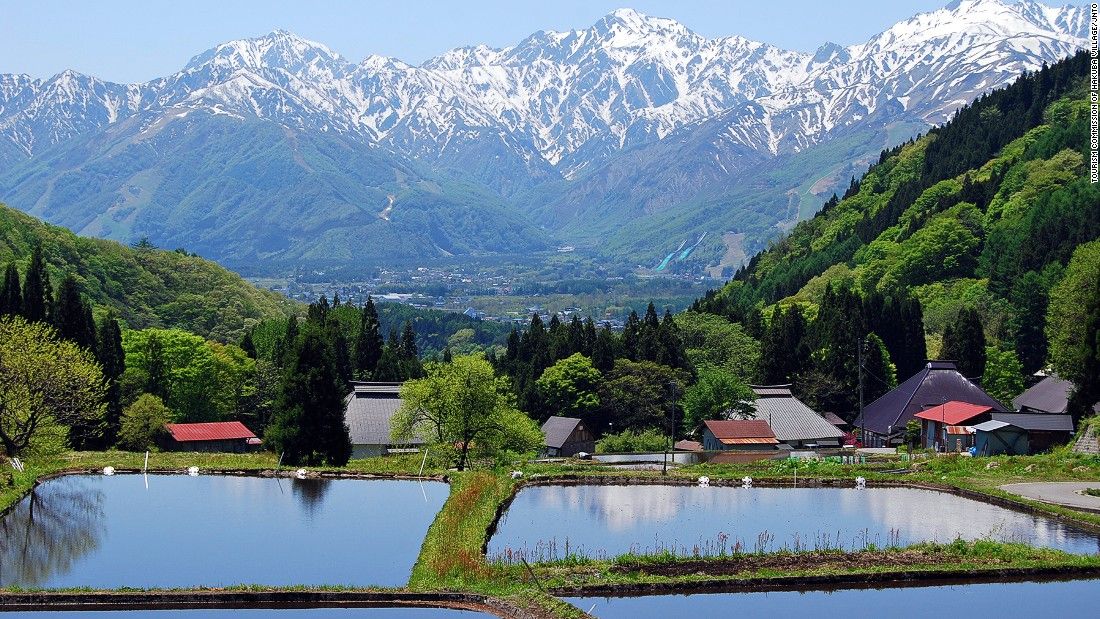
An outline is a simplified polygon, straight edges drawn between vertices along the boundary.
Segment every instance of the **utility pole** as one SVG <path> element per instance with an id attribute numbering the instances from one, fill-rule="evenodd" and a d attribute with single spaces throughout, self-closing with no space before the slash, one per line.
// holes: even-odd
<path id="1" fill-rule="evenodd" d="M 859 340 L 857 344 L 858 379 L 859 401 L 859 416 L 861 424 L 860 433 L 860 441 L 864 447 L 868 446 L 865 428 L 864 407 L 863 368 L 864 370 L 863 351 L 866 339 L 864 335 Z"/>

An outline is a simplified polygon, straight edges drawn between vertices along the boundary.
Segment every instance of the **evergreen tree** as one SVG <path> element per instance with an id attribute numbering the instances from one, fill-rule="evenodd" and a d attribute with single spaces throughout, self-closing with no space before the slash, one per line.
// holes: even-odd
<path id="1" fill-rule="evenodd" d="M 285 461 L 292 464 L 343 466 L 351 458 L 352 444 L 348 428 L 344 421 L 344 402 L 345 390 L 340 381 L 333 352 L 322 332 L 309 323 L 291 356 L 292 362 L 284 373 L 275 419 L 265 432 L 265 437 L 275 450 L 283 453 Z"/>
<path id="2" fill-rule="evenodd" d="M 106 402 L 106 409 L 104 417 L 103 438 L 104 446 L 114 445 L 117 440 L 121 425 L 122 412 L 120 379 L 125 371 L 125 355 L 122 344 L 121 328 L 116 316 L 112 313 L 101 322 L 98 329 L 97 358 L 107 383 Z"/>
<path id="3" fill-rule="evenodd" d="M 679 369 L 689 369 L 691 364 L 688 360 L 681 333 L 670 311 L 666 307 L 666 311 L 658 328 L 657 338 L 659 346 L 656 361 L 660 364 Z"/>
<path id="4" fill-rule="evenodd" d="M 3 280 L 0 284 L 0 316 L 7 315 L 17 315 L 21 313 L 23 308 L 22 294 L 16 266 L 14 262 L 7 264 Z"/>
<path id="5" fill-rule="evenodd" d="M 442 356 L 442 361 L 445 363 L 451 363 L 453 360 L 453 355 L 451 349 L 448 344 L 444 349 Z M 487 352 L 492 354 L 492 348 Z"/>
<path id="6" fill-rule="evenodd" d="M 1013 332 L 1014 347 L 1025 374 L 1032 374 L 1045 366 L 1047 353 L 1047 339 L 1044 331 L 1046 314 L 1049 302 L 1049 292 L 1040 275 L 1034 271 L 1028 271 L 1013 284 L 1009 298 L 1013 313 L 1011 328 Z"/>
<path id="7" fill-rule="evenodd" d="M 398 340 L 396 330 L 391 328 L 389 336 L 373 375 L 373 380 L 387 382 L 403 382 L 407 377 L 400 344 Z"/>
<path id="8" fill-rule="evenodd" d="M 639 359 L 639 343 L 641 327 L 641 322 L 636 312 L 632 310 L 625 324 L 622 336 L 622 351 L 624 356 L 630 360 L 635 361 Z"/>
<path id="9" fill-rule="evenodd" d="M 416 340 L 415 332 L 411 321 L 406 321 L 403 329 L 401 343 L 401 352 L 404 357 L 409 358 L 416 358 L 420 355 Z"/>
<path id="10" fill-rule="evenodd" d="M 592 361 L 594 366 L 602 373 L 610 372 L 614 365 L 616 354 L 615 337 L 608 324 L 597 333 L 595 342 L 593 349 Z"/>
<path id="11" fill-rule="evenodd" d="M 79 285 L 73 276 L 69 275 L 63 281 L 59 289 L 53 313 L 51 313 L 52 321 L 60 337 L 73 342 L 83 348 L 95 351 L 95 326 L 90 317 L 90 310 L 80 294 Z"/>
<path id="12" fill-rule="evenodd" d="M 257 353 L 253 337 L 253 329 L 249 329 L 244 335 L 239 345 L 242 350 L 247 354 L 249 358 L 256 359 L 257 357 Z"/>
<path id="13" fill-rule="evenodd" d="M 143 391 L 159 398 L 163 401 L 167 401 L 170 395 L 169 382 L 169 370 L 165 356 L 163 343 L 155 333 L 148 337 L 145 353 L 146 359 L 146 378 Z"/>
<path id="14" fill-rule="evenodd" d="M 891 360 L 890 355 L 883 341 L 876 334 L 872 333 L 866 337 L 863 357 L 864 369 L 863 394 L 865 403 L 872 402 L 897 386 L 896 369 Z"/>
<path id="15" fill-rule="evenodd" d="M 637 356 L 639 360 L 652 361 L 657 361 L 660 353 L 660 322 L 654 305 L 651 301 L 647 307 L 646 313 L 641 322 L 638 339 L 637 350 Z"/>
<path id="16" fill-rule="evenodd" d="M 29 322 L 46 322 L 52 302 L 52 292 L 42 252 L 41 246 L 36 246 L 32 253 L 32 257 L 25 276 L 23 288 L 23 305 L 22 314 Z"/>
<path id="17" fill-rule="evenodd" d="M 954 360 L 960 373 L 969 378 L 979 378 L 984 375 L 986 363 L 986 340 L 982 323 L 980 316 L 975 308 L 965 308 L 960 311 L 956 320 L 945 329 L 941 351 L 941 357 L 948 360 Z"/>
<path id="18" fill-rule="evenodd" d="M 372 376 L 382 355 L 384 344 L 377 312 L 372 299 L 370 295 L 362 309 L 359 330 L 355 345 L 355 375 L 362 379 L 367 379 Z"/>

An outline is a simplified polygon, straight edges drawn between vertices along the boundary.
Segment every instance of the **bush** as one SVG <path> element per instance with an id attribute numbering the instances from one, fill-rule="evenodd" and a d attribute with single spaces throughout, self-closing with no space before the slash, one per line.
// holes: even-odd
<path id="1" fill-rule="evenodd" d="M 143 451 L 154 448 L 158 438 L 162 437 L 167 431 L 164 425 L 173 421 L 171 412 L 159 397 L 146 393 L 138 397 L 133 404 L 126 408 L 123 412 L 119 437 L 119 447 L 132 451 Z"/>
<path id="2" fill-rule="evenodd" d="M 670 447 L 667 436 L 653 428 L 639 433 L 632 430 L 627 430 L 618 434 L 609 434 L 597 442 L 596 449 L 597 453 L 618 453 L 662 451 Z"/>

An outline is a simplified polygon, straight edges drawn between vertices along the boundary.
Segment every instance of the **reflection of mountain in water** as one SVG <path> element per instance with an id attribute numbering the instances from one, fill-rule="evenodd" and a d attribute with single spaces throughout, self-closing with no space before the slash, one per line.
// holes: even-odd
<path id="1" fill-rule="evenodd" d="M 49 580 L 53 575 L 68 573 L 76 561 L 97 548 L 106 528 L 103 519 L 103 492 L 93 486 L 87 478 L 67 477 L 51 481 L 35 489 L 0 520 L 0 586 L 33 586 Z"/>
<path id="2" fill-rule="evenodd" d="M 325 479 L 298 479 L 292 479 L 291 487 L 293 494 L 298 501 L 299 505 L 311 516 L 315 514 L 322 504 L 333 480 Z"/>

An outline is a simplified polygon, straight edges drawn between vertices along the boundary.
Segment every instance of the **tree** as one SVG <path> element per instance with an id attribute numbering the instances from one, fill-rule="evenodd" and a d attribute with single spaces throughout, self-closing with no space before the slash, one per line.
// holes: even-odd
<path id="1" fill-rule="evenodd" d="M 289 356 L 292 361 L 284 371 L 276 415 L 265 433 L 265 440 L 291 464 L 344 466 L 350 458 L 352 446 L 349 430 L 344 421 L 344 401 L 345 391 L 340 382 L 333 353 L 323 334 L 315 325 L 308 323 L 296 347 Z"/>
<path id="2" fill-rule="evenodd" d="M 372 376 L 383 353 L 384 344 L 376 308 L 371 297 L 369 296 L 361 311 L 359 331 L 355 341 L 355 357 L 354 368 L 356 377 L 362 380 L 367 380 Z"/>
<path id="3" fill-rule="evenodd" d="M 74 342 L 79 346 L 94 352 L 96 341 L 95 325 L 91 320 L 89 307 L 81 295 L 79 285 L 73 275 L 68 275 L 62 282 L 58 292 L 54 308 L 51 314 L 52 322 L 61 338 Z"/>
<path id="4" fill-rule="evenodd" d="M 598 386 L 602 376 L 588 358 L 578 352 L 557 362 L 545 370 L 536 382 L 539 391 L 553 415 L 585 418 L 599 406 Z"/>
<path id="5" fill-rule="evenodd" d="M 142 394 L 129 406 L 123 411 L 118 439 L 118 443 L 121 448 L 132 451 L 145 451 L 155 447 L 159 439 L 167 433 L 165 425 L 174 421 L 171 411 L 164 404 L 158 397 L 150 394 Z"/>
<path id="6" fill-rule="evenodd" d="M 9 457 L 18 456 L 30 447 L 52 427 L 93 427 L 103 418 L 105 387 L 102 373 L 89 352 L 78 348 L 74 343 L 59 340 L 53 329 L 41 323 L 30 323 L 20 317 L 0 317 L 0 444 Z"/>
<path id="7" fill-rule="evenodd" d="M 872 333 L 866 336 L 863 357 L 864 371 L 863 394 L 865 403 L 872 402 L 897 386 L 897 372 L 884 343 L 876 334 Z"/>
<path id="8" fill-rule="evenodd" d="M 987 361 L 985 371 L 982 377 L 982 386 L 985 391 L 1002 403 L 1009 403 L 1025 390 L 1024 376 L 1022 363 L 1013 350 L 1000 348 L 995 346 L 988 346 L 986 350 Z"/>
<path id="9" fill-rule="evenodd" d="M 15 315 L 20 314 L 23 308 L 22 294 L 16 264 L 13 262 L 7 265 L 3 280 L 0 284 L 0 316 L 7 315 Z"/>
<path id="10" fill-rule="evenodd" d="M 1049 351 L 1051 365 L 1061 377 L 1073 383 L 1075 388 L 1070 400 L 1070 411 L 1078 419 L 1085 415 L 1100 398 L 1100 311 L 1100 240 L 1080 246 L 1076 249 L 1061 281 L 1051 290 L 1046 325 L 1046 331 L 1050 342 Z"/>
<path id="11" fill-rule="evenodd" d="M 707 365 L 721 368 L 746 382 L 756 381 L 760 363 L 760 342 L 751 337 L 739 323 L 735 323 L 722 316 L 689 311 L 677 315 L 676 323 L 679 327 L 688 359 L 695 366 Z"/>
<path id="12" fill-rule="evenodd" d="M 121 423 L 122 409 L 121 377 L 125 371 L 125 352 L 123 348 L 121 330 L 117 318 L 114 314 L 110 314 L 100 323 L 96 351 L 97 359 L 107 382 L 102 444 L 106 446 L 113 445 L 117 438 Z"/>
<path id="13" fill-rule="evenodd" d="M 29 322 L 47 321 L 50 306 L 52 305 L 52 292 L 44 260 L 41 246 L 36 244 L 25 276 L 23 290 L 23 305 L 22 314 Z"/>
<path id="14" fill-rule="evenodd" d="M 944 359 L 956 361 L 959 372 L 969 378 L 981 377 L 984 373 L 986 362 L 986 340 L 981 318 L 976 309 L 968 307 L 962 309 L 954 322 L 949 324 L 944 333 L 940 357 Z"/>
<path id="15" fill-rule="evenodd" d="M 395 441 L 406 441 L 416 436 L 435 448 L 452 454 L 457 469 L 464 471 L 472 457 L 495 457 L 508 452 L 527 453 L 535 451 L 543 442 L 542 433 L 531 419 L 517 409 L 506 378 L 495 376 L 491 365 L 482 358 L 474 356 L 457 356 L 449 364 L 433 362 L 426 363 L 424 378 L 407 381 L 401 388 L 402 405 L 393 419 L 393 437 Z"/>
<path id="16" fill-rule="evenodd" d="M 685 390 L 681 403 L 684 413 L 685 427 L 692 431 L 700 427 L 704 421 L 732 418 L 739 419 L 750 419 L 755 408 L 755 393 L 736 376 L 721 368 L 708 366 L 698 368 L 699 377 L 697 382 Z"/>
<path id="17" fill-rule="evenodd" d="M 648 361 L 633 362 L 627 359 L 617 359 L 612 370 L 607 374 L 599 389 L 601 405 L 597 416 L 597 427 L 604 427 L 620 431 L 630 429 L 639 431 L 651 428 L 666 431 L 672 414 L 690 378 L 687 372 Z"/>

